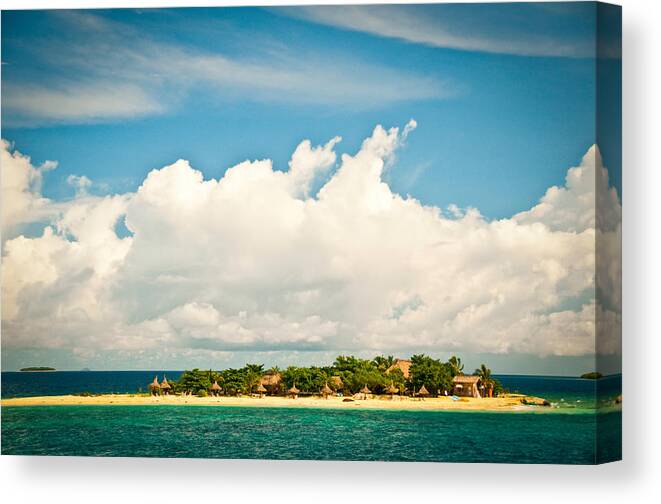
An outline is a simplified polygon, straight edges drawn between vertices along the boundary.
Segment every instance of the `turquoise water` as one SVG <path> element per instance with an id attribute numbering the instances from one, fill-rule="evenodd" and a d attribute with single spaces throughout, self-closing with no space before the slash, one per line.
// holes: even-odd
<path id="1" fill-rule="evenodd" d="M 586 414 L 474 413 L 447 412 L 353 411 L 279 408 L 275 409 L 162 406 L 44 406 L 40 407 L 4 407 L 2 413 L 2 454 L 163 457 L 415 461 L 541 463 L 584 464 L 621 458 L 621 412 L 598 414 L 600 425 L 613 439 L 602 439 L 600 454 L 594 451 L 598 415 Z"/>
<path id="2" fill-rule="evenodd" d="M 548 398 L 554 406 L 537 412 L 495 413 L 472 412 L 366 411 L 272 408 L 157 406 L 51 406 L 2 408 L 2 454 L 104 456 L 239 458 L 342 460 L 483 462 L 589 464 L 621 459 L 622 412 L 612 408 L 612 399 L 621 393 L 621 376 L 595 381 L 567 378 L 502 375 L 498 377 L 509 390 Z M 113 372 L 2 373 L 2 398 L 87 392 L 137 392 L 153 379 L 154 371 Z M 179 373 L 171 370 L 167 375 L 175 380 Z"/>

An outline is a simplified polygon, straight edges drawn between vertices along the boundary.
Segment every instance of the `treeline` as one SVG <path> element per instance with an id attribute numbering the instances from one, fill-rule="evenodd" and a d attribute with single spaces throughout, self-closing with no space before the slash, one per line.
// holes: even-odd
<path id="1" fill-rule="evenodd" d="M 401 394 L 413 394 L 424 386 L 431 395 L 451 394 L 453 390 L 453 377 L 464 374 L 464 366 L 459 358 L 454 356 L 444 363 L 425 354 L 411 356 L 408 378 L 399 367 L 394 367 L 398 360 L 391 356 L 378 356 L 372 359 L 363 359 L 352 356 L 338 356 L 331 366 L 312 366 L 306 367 L 290 366 L 285 369 L 274 367 L 266 370 L 262 364 L 248 364 L 241 368 L 231 368 L 219 371 L 194 369 L 185 371 L 177 382 L 170 382 L 174 392 L 206 395 L 215 381 L 221 386 L 223 395 L 251 394 L 258 390 L 263 377 L 268 376 L 267 392 L 273 394 L 282 394 L 294 386 L 303 394 L 318 394 L 325 384 L 335 392 L 342 391 L 345 395 L 357 393 L 366 385 L 373 394 L 384 394 L 392 386 Z M 473 375 L 479 375 L 485 390 L 492 389 L 494 396 L 503 390 L 500 383 L 491 376 L 491 370 L 484 365 L 474 371 Z"/>

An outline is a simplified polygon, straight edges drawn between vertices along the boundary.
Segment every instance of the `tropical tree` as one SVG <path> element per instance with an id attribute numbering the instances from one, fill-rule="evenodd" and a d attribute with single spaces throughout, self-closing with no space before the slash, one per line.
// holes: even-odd
<path id="1" fill-rule="evenodd" d="M 171 383 L 175 392 L 188 392 L 197 394 L 201 390 L 208 391 L 211 387 L 212 383 L 220 378 L 220 373 L 209 370 L 205 371 L 194 368 L 196 369 L 184 371 L 178 381 Z"/>
<path id="2" fill-rule="evenodd" d="M 295 385 L 301 392 L 315 393 L 319 392 L 325 384 L 329 382 L 331 375 L 322 368 L 314 366 L 310 367 L 301 367 L 289 366 L 282 374 L 282 378 L 286 388 L 290 388 Z"/>
<path id="3" fill-rule="evenodd" d="M 377 365 L 373 360 L 360 359 L 353 356 L 338 356 L 335 361 L 332 367 L 332 375 L 339 375 L 343 381 L 346 392 L 357 393 L 365 385 L 374 392 L 378 393 L 385 389 L 386 379 L 385 370 L 381 371 Z"/>
<path id="4" fill-rule="evenodd" d="M 245 371 L 245 382 L 244 384 L 245 388 L 249 394 L 252 393 L 253 389 L 258 386 L 262 377 L 264 373 L 264 366 L 261 364 L 248 364 L 243 368 Z"/>
<path id="5" fill-rule="evenodd" d="M 371 361 L 374 363 L 378 370 L 384 372 L 388 370 L 391 366 L 395 364 L 396 360 L 393 355 L 387 356 L 377 356 Z"/>
<path id="6" fill-rule="evenodd" d="M 281 374 L 282 372 L 282 370 L 277 366 L 273 366 L 265 371 L 264 374 L 272 375 Z"/>
<path id="7" fill-rule="evenodd" d="M 392 383 L 394 387 L 398 389 L 400 394 L 403 394 L 407 389 L 407 381 L 401 369 L 395 368 L 388 373 L 385 377 L 386 386 L 388 386 Z"/>
<path id="8" fill-rule="evenodd" d="M 222 387 L 226 395 L 236 395 L 247 392 L 247 377 L 245 368 L 235 369 L 231 368 L 221 371 Z"/>
<path id="9" fill-rule="evenodd" d="M 455 356 L 452 356 L 448 361 L 451 371 L 453 377 L 459 375 L 463 375 L 463 372 L 464 366 L 461 361 L 461 359 Z"/>
<path id="10" fill-rule="evenodd" d="M 495 385 L 495 381 L 491 375 L 491 371 L 485 364 L 481 364 L 480 368 L 475 370 L 474 375 L 479 376 L 483 385 L 487 391 L 490 398 L 493 394 L 494 387 Z"/>
<path id="11" fill-rule="evenodd" d="M 450 365 L 439 361 L 423 354 L 411 356 L 411 366 L 409 370 L 410 375 L 409 380 L 411 387 L 414 391 L 420 389 L 423 385 L 431 392 L 440 394 L 443 391 L 452 389 L 452 377 Z"/>

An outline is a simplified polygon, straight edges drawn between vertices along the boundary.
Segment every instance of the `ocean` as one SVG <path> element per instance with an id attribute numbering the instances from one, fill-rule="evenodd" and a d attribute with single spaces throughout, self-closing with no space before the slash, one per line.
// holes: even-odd
<path id="1" fill-rule="evenodd" d="M 506 389 L 547 398 L 554 407 L 536 412 L 499 412 L 359 411 L 276 408 L 153 406 L 50 406 L 2 408 L 2 454 L 104 456 L 339 460 L 358 460 L 587 464 L 621 459 L 622 412 L 608 407 L 621 391 L 621 376 L 613 376 L 597 381 L 551 377 L 500 375 L 500 379 Z M 2 398 L 42 395 L 56 395 L 88 391 L 94 393 L 129 393 L 144 390 L 156 373 L 152 371 L 106 372 L 2 373 Z M 181 372 L 165 372 L 169 379 L 176 379 Z"/>

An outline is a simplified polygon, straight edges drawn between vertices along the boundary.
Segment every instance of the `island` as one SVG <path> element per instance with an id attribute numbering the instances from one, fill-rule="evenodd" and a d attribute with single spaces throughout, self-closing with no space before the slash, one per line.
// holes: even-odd
<path id="1" fill-rule="evenodd" d="M 56 371 L 56 369 L 52 367 L 40 366 L 31 366 L 33 367 L 29 367 L 21 368 L 20 371 L 23 372 L 41 372 L 52 371 Z"/>
<path id="2" fill-rule="evenodd" d="M 594 380 L 602 378 L 603 375 L 601 373 L 594 371 L 596 372 L 589 372 L 581 375 L 580 378 L 583 379 L 589 379 Z"/>
<path id="3" fill-rule="evenodd" d="M 527 411 L 552 406 L 547 399 L 506 391 L 484 363 L 471 374 L 465 374 L 461 359 L 455 356 L 444 362 L 426 355 L 415 355 L 406 360 L 382 355 L 370 359 L 339 355 L 330 366 L 289 366 L 283 369 L 276 367 L 265 369 L 263 364 L 247 364 L 241 368 L 230 368 L 219 371 L 194 369 L 185 371 L 175 380 L 162 374 L 150 382 L 137 385 L 134 393 L 119 393 L 73 391 L 66 395 L 33 397 L 2 398 L 2 406 L 109 405 L 157 406 L 162 405 L 269 407 L 353 409 L 502 411 Z"/>

